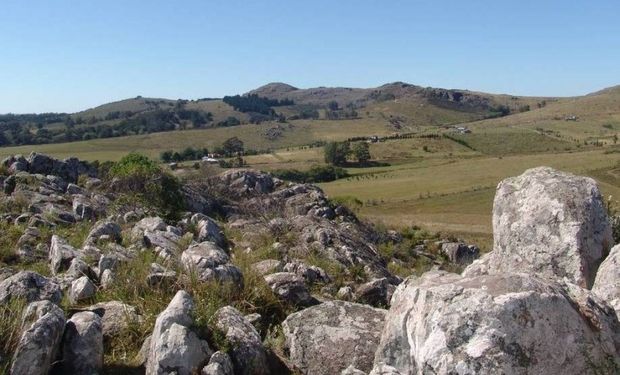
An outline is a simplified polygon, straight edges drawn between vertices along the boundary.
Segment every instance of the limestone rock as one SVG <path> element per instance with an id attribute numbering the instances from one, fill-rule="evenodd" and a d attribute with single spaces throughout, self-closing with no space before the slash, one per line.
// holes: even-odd
<path id="1" fill-rule="evenodd" d="M 188 249 L 183 252 L 181 257 L 181 261 L 183 265 L 188 272 L 195 272 L 202 281 L 214 280 L 224 282 L 231 282 L 241 286 L 243 282 L 243 276 L 240 270 L 235 266 L 230 263 L 230 258 L 227 253 L 213 242 L 206 241 L 198 244 L 190 245 Z"/>
<path id="2" fill-rule="evenodd" d="M 472 268 L 465 271 L 465 275 L 473 276 L 485 270 L 489 273 L 526 272 L 544 277 L 561 279 L 565 277 L 572 282 L 588 289 L 593 284 L 597 268 L 613 244 L 612 232 L 604 204 L 596 182 L 590 178 L 576 176 L 545 167 L 541 167 L 528 170 L 520 176 L 506 179 L 498 185 L 494 201 L 493 218 L 494 248 L 485 260 L 472 263 Z"/>
<path id="3" fill-rule="evenodd" d="M 69 293 L 69 299 L 70 303 L 75 304 L 79 302 L 93 297 L 96 291 L 96 287 L 90 280 L 87 276 L 83 276 L 72 282 Z"/>
<path id="4" fill-rule="evenodd" d="M 135 324 L 139 324 L 141 320 L 136 308 L 120 301 L 108 301 L 89 306 L 88 309 L 101 317 L 102 321 L 102 331 L 104 338 L 111 338 L 121 334 Z"/>
<path id="5" fill-rule="evenodd" d="M 62 295 L 59 285 L 50 279 L 44 277 L 37 273 L 30 271 L 22 271 L 7 278 L 0 283 L 0 303 L 6 303 L 14 298 L 23 298 L 28 302 L 32 302 L 42 300 L 48 300 L 56 304 L 60 302 Z"/>
<path id="6" fill-rule="evenodd" d="M 607 258 L 603 262 L 599 268 L 597 273 L 592 292 L 607 302 L 615 309 L 616 313 L 620 320 L 620 245 L 616 245 L 611 251 Z"/>
<path id="7" fill-rule="evenodd" d="M 311 296 L 302 278 L 293 273 L 287 272 L 280 272 L 265 276 L 264 278 L 266 282 L 272 290 L 279 298 L 299 306 L 309 306 L 317 303 L 316 299 Z"/>
<path id="8" fill-rule="evenodd" d="M 201 214 L 196 214 L 192 216 L 191 221 L 193 223 L 197 226 L 198 233 L 197 240 L 200 242 L 207 241 L 211 241 L 215 243 L 218 247 L 224 248 L 227 246 L 227 242 L 223 232 L 217 223 L 211 218 L 205 215 Z"/>
<path id="9" fill-rule="evenodd" d="M 462 243 L 456 242 L 449 242 L 447 243 L 443 243 L 441 247 L 441 252 L 447 257 L 450 262 L 455 263 L 460 265 L 464 265 L 469 264 L 479 257 L 480 253 L 479 248 L 473 245 L 467 245 Z"/>
<path id="10" fill-rule="evenodd" d="M 23 314 L 22 334 L 14 355 L 10 372 L 14 375 L 47 375 L 51 368 L 52 364 L 55 360 L 58 349 L 60 345 L 65 327 L 65 319 L 63 311 L 56 305 L 48 301 L 37 301 L 28 305 Z"/>
<path id="11" fill-rule="evenodd" d="M 241 313 L 231 306 L 226 306 L 221 308 L 215 313 L 216 325 L 220 332 L 221 330 L 232 347 L 230 352 L 236 374 L 256 374 L 254 375 L 268 374 L 269 372 L 266 354 L 260 336 L 254 327 L 245 319 Z"/>
<path id="12" fill-rule="evenodd" d="M 361 304 L 339 301 L 331 301 L 311 307 L 289 315 L 282 325 L 287 347 L 290 353 L 290 360 L 298 370 L 304 374 L 323 375 L 337 374 L 351 366 L 366 372 L 371 371 L 375 352 L 383 329 L 386 311 Z"/>
<path id="13" fill-rule="evenodd" d="M 182 290 L 177 293 L 168 306 L 158 317 L 150 341 L 150 345 L 146 367 L 146 375 L 177 373 L 177 375 L 189 375 L 199 372 L 208 360 L 212 352 L 207 343 L 199 338 L 190 328 L 193 323 L 191 315 L 194 305 L 192 300 L 188 293 Z"/>
<path id="14" fill-rule="evenodd" d="M 69 267 L 71 263 L 71 261 L 79 255 L 78 251 L 70 245 L 63 239 L 57 235 L 53 235 L 51 240 L 49 256 L 51 270 L 55 274 L 66 271 Z"/>
<path id="15" fill-rule="evenodd" d="M 264 276 L 268 274 L 279 272 L 283 271 L 283 262 L 279 260 L 273 259 L 266 259 L 253 264 L 252 268 L 255 272 L 261 276 Z"/>
<path id="16" fill-rule="evenodd" d="M 573 284 L 561 284 L 529 274 L 510 274 L 467 277 L 432 270 L 419 278 L 409 278 L 398 287 L 392 300 L 392 305 L 386 316 L 386 323 L 375 358 L 373 374 L 418 374 L 427 373 L 494 374 L 498 373 L 521 374 L 567 374 L 612 373 L 620 367 L 620 324 L 612 309 L 603 304 L 588 291 Z"/>
<path id="17" fill-rule="evenodd" d="M 85 242 L 88 244 L 96 244 L 100 239 L 104 238 L 108 238 L 115 242 L 120 242 L 122 238 L 121 235 L 121 227 L 116 223 L 112 221 L 107 220 L 103 220 L 96 223 L 90 231 Z"/>
<path id="18" fill-rule="evenodd" d="M 103 366 L 103 345 L 102 322 L 100 317 L 95 313 L 88 311 L 75 313 L 67 322 L 63 339 L 62 373 L 81 375 L 88 375 L 100 373 Z"/>
<path id="19" fill-rule="evenodd" d="M 389 305 L 393 293 L 395 289 L 395 286 L 391 285 L 386 277 L 380 279 L 376 279 L 363 284 L 358 287 L 355 293 L 355 299 L 357 302 L 367 304 L 378 307 L 384 307 Z"/>
<path id="20" fill-rule="evenodd" d="M 233 375 L 233 365 L 231 360 L 229 356 L 225 352 L 217 351 L 211 357 L 207 366 L 204 367 L 201 372 L 201 375 Z"/>

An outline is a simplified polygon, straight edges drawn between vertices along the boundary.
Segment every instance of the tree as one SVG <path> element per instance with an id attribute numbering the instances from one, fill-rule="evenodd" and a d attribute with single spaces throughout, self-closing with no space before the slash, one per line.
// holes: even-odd
<path id="1" fill-rule="evenodd" d="M 225 153 L 231 155 L 239 152 L 243 152 L 244 148 L 244 143 L 240 139 L 236 137 L 233 137 L 228 139 L 224 142 L 222 146 Z"/>
<path id="2" fill-rule="evenodd" d="M 160 159 L 164 162 L 168 163 L 172 161 L 173 151 L 165 151 L 160 154 Z"/>
<path id="3" fill-rule="evenodd" d="M 347 158 L 350 152 L 350 146 L 349 142 L 331 142 L 326 144 L 324 148 L 325 163 L 332 164 L 337 166 L 341 166 L 346 164 Z"/>
<path id="4" fill-rule="evenodd" d="M 333 111 L 337 111 L 339 108 L 339 106 L 337 102 L 335 101 L 330 101 L 328 104 L 328 106 L 329 110 Z"/>
<path id="5" fill-rule="evenodd" d="M 364 164 L 368 162 L 371 158 L 369 147 L 368 143 L 367 143 L 363 141 L 355 144 L 352 149 L 352 152 L 354 156 L 358 161 L 360 164 Z"/>

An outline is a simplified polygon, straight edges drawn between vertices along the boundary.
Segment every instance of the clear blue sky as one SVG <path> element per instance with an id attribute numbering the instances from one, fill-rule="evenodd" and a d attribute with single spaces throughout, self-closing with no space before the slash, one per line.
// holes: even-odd
<path id="1" fill-rule="evenodd" d="M 418 85 L 524 95 L 569 96 L 583 94 L 620 83 L 620 0 L 509 1 L 499 0 L 390 1 L 348 0 L 279 1 L 85 0 L 3 0 L 0 5 L 0 113 L 12 112 L 75 111 L 136 95 L 190 99 L 242 93 L 268 82 L 281 81 L 300 87 L 331 86 L 370 87 L 393 81 L 404 81 Z"/>

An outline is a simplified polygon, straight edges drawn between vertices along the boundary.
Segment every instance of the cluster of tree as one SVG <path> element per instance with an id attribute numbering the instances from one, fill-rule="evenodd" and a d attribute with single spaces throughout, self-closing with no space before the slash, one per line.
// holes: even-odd
<path id="1" fill-rule="evenodd" d="M 511 108 L 505 105 L 498 105 L 490 108 L 489 111 L 490 112 L 487 118 L 494 118 L 501 117 L 509 115 L 511 112 Z"/>
<path id="2" fill-rule="evenodd" d="M 290 120 L 305 119 L 318 119 L 320 116 L 318 109 L 315 106 L 311 105 L 298 105 L 295 109 L 297 110 L 297 114 L 294 115 L 289 118 Z"/>
<path id="3" fill-rule="evenodd" d="M 241 121 L 237 118 L 233 116 L 228 116 L 225 120 L 218 122 L 217 125 L 219 127 L 226 127 L 240 125 L 241 123 Z"/>
<path id="4" fill-rule="evenodd" d="M 181 151 L 168 150 L 161 153 L 159 158 L 164 162 L 176 162 L 201 159 L 201 158 L 208 155 L 210 151 L 206 148 L 198 148 L 188 147 Z M 242 154 L 256 154 L 260 152 L 253 150 L 244 151 L 244 142 L 236 137 L 231 137 L 223 142 L 222 146 L 215 147 L 212 153 L 225 156 L 238 156 Z"/>
<path id="5" fill-rule="evenodd" d="M 368 142 L 363 141 L 354 143 L 352 147 L 350 142 L 346 141 L 344 142 L 329 142 L 324 147 L 324 154 L 325 162 L 337 166 L 342 166 L 347 165 L 347 160 L 349 156 L 353 156 L 359 164 L 366 164 L 371 158 Z"/>
<path id="6" fill-rule="evenodd" d="M 160 159 L 164 162 L 176 162 L 200 159 L 205 156 L 208 156 L 209 152 L 208 148 L 196 149 L 188 147 L 180 152 L 170 150 L 162 152 L 160 155 Z"/>
<path id="7" fill-rule="evenodd" d="M 358 118 L 358 112 L 354 109 L 345 109 L 341 110 L 327 110 L 326 113 L 326 118 L 329 120 L 352 119 Z"/>
<path id="8" fill-rule="evenodd" d="M 343 168 L 331 165 L 316 165 L 311 167 L 308 171 L 300 171 L 296 169 L 282 169 L 273 171 L 272 174 L 277 177 L 285 180 L 302 183 L 313 183 L 328 182 L 336 180 L 336 179 L 345 178 L 349 176 L 348 172 Z"/>
<path id="9" fill-rule="evenodd" d="M 236 110 L 242 112 L 253 112 L 268 115 L 275 115 L 275 112 L 272 107 L 292 105 L 295 103 L 291 100 L 287 99 L 280 100 L 261 97 L 255 94 L 243 96 L 239 95 L 231 96 L 224 96 L 223 101 L 231 106 Z"/>

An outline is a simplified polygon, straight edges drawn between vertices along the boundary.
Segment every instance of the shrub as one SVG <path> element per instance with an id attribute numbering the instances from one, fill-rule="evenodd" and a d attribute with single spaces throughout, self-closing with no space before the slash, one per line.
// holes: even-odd
<path id="1" fill-rule="evenodd" d="M 313 183 L 328 182 L 347 177 L 349 176 L 348 172 L 343 168 L 330 165 L 316 165 L 311 167 L 308 171 L 301 171 L 294 169 L 286 169 L 276 170 L 272 172 L 273 175 L 279 178 L 290 181 L 302 183 Z"/>
<path id="2" fill-rule="evenodd" d="M 145 156 L 135 153 L 130 153 L 124 157 L 110 168 L 108 176 L 113 181 L 111 185 L 113 191 L 120 192 L 122 196 L 116 201 L 122 203 L 132 203 L 141 205 L 145 208 L 151 208 L 157 214 L 172 220 L 178 219 L 179 214 L 186 207 L 180 183 L 175 177 L 163 171 L 156 163 Z"/>

